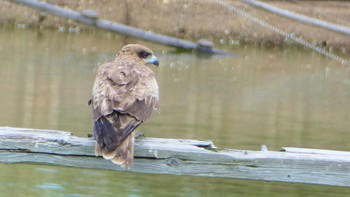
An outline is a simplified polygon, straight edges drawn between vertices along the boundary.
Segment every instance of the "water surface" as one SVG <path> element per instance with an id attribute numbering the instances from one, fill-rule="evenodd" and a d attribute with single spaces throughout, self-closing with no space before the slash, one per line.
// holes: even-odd
<path id="1" fill-rule="evenodd" d="M 153 114 L 152 119 L 137 129 L 147 136 L 170 138 L 189 138 L 205 140 L 210 139 L 220 148 L 245 149 L 257 150 L 264 143 L 272 150 L 277 150 L 284 146 L 318 148 L 350 151 L 350 120 L 350 73 L 347 67 L 302 48 L 272 49 L 264 49 L 245 46 L 225 46 L 226 49 L 241 56 L 235 58 L 212 56 L 202 56 L 186 53 L 177 53 L 170 48 L 140 41 L 104 32 L 90 33 L 66 33 L 49 31 L 0 29 L 0 56 L 1 64 L 0 81 L 1 99 L 0 126 L 7 126 L 65 130 L 81 137 L 93 132 L 90 110 L 87 104 L 98 65 L 113 60 L 116 53 L 125 43 L 136 42 L 144 44 L 152 48 L 162 63 L 159 68 L 154 68 L 160 86 L 161 112 Z M 166 195 L 181 196 L 255 196 L 259 195 L 274 196 L 345 196 L 350 194 L 349 189 L 320 186 L 235 180 L 138 174 L 32 165 L 0 165 L 0 190 L 5 192 L 6 196 L 93 196 L 120 194 L 120 196 L 162 196 Z"/>

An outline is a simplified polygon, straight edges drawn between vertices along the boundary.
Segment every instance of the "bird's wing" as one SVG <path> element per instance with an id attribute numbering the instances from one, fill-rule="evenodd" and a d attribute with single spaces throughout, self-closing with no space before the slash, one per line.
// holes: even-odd
<path id="1" fill-rule="evenodd" d="M 135 66 L 131 69 L 127 66 L 123 65 L 123 62 L 117 62 L 107 63 L 106 65 L 102 65 L 99 72 L 94 85 L 93 96 L 92 100 L 93 104 L 96 108 L 93 115 L 95 120 L 102 116 L 102 115 L 107 116 L 115 111 L 124 114 L 128 114 L 134 117 L 138 120 L 143 121 L 147 120 L 150 116 L 153 110 L 159 110 L 158 95 L 159 95 L 158 86 L 153 71 L 145 66 Z"/>
<path id="2" fill-rule="evenodd" d="M 159 108 L 158 99 L 158 86 L 154 76 L 153 71 L 146 67 L 143 68 L 135 67 L 135 69 L 131 71 L 127 77 L 130 79 L 128 83 L 122 86 L 114 86 L 110 93 L 112 100 L 112 109 L 119 112 L 124 114 L 128 114 L 134 117 L 138 120 L 143 121 L 147 120 L 151 115 L 151 113 Z"/>

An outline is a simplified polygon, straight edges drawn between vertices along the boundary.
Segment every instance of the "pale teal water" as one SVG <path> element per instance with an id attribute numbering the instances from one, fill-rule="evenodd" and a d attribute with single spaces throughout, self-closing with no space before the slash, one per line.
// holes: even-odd
<path id="1" fill-rule="evenodd" d="M 161 111 L 139 129 L 149 137 L 211 139 L 220 148 L 247 149 L 258 149 L 261 144 L 267 144 L 271 150 L 276 150 L 283 146 L 306 147 L 345 150 L 350 151 L 350 90 L 350 74 L 348 68 L 312 52 L 302 49 L 262 49 L 251 47 L 227 47 L 233 52 L 240 54 L 240 58 L 206 57 L 174 52 L 169 48 L 103 32 L 92 34 L 80 33 L 80 34 L 30 30 L 10 30 L 0 29 L 0 58 L 1 62 L 0 83 L 1 99 L 0 126 L 23 127 L 68 130 L 81 137 L 92 132 L 92 123 L 87 103 L 98 64 L 112 60 L 117 50 L 127 42 L 140 42 L 152 48 L 160 60 L 161 66 L 155 70 L 161 91 Z M 0 196 L 177 196 L 350 196 L 350 190 L 345 188 L 223 179 L 215 179 L 188 177 L 149 175 L 32 165 L 0 165 Z"/>

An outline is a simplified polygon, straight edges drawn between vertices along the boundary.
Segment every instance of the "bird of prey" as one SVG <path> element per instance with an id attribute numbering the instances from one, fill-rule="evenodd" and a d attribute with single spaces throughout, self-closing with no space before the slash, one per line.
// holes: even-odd
<path id="1" fill-rule="evenodd" d="M 152 111 L 159 109 L 158 101 L 159 97 L 158 85 L 153 71 L 146 65 L 159 65 L 159 61 L 149 48 L 136 44 L 130 44 L 123 47 L 118 53 L 114 61 L 103 64 L 98 69 L 92 92 L 92 97 L 89 101 L 92 107 L 92 113 L 94 121 L 94 136 L 96 140 L 95 155 L 101 155 L 106 159 L 125 168 L 129 168 L 133 165 L 134 147 L 134 130 L 151 116 Z"/>

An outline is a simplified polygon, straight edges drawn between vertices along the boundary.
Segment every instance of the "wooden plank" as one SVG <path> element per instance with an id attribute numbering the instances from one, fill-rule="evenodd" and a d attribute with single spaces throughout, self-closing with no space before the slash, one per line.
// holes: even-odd
<path id="1" fill-rule="evenodd" d="M 287 147 L 282 147 L 281 151 L 293 153 L 301 153 L 316 154 L 331 155 L 335 156 L 336 155 L 342 156 L 346 156 L 350 157 L 350 152 L 344 151 L 327 150 L 323 149 L 317 149 L 305 148 Z"/>
<path id="2" fill-rule="evenodd" d="M 276 151 L 269 151 L 265 148 L 261 151 L 235 150 L 229 149 L 219 150 L 209 141 L 151 138 L 137 139 L 135 146 L 135 163 L 132 169 L 126 170 L 103 159 L 94 155 L 94 140 L 90 138 L 82 138 L 74 136 L 68 132 L 47 130 L 0 127 L 0 163 L 29 163 L 72 167 L 136 172 L 141 173 L 183 175 L 210 177 L 232 178 L 284 182 L 316 184 L 337 186 L 350 187 L 350 157 L 343 154 L 334 154 L 323 150 L 319 153 L 313 149 L 309 153 L 306 148 L 301 152 L 296 152 L 292 149 L 286 148 L 284 152 Z"/>

